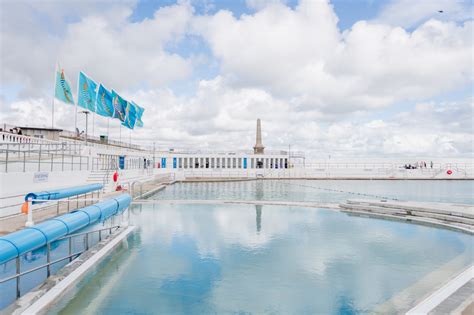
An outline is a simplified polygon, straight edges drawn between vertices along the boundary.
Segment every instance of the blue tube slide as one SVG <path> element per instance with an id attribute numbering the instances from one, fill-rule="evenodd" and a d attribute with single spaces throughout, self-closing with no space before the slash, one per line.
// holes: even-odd
<path id="1" fill-rule="evenodd" d="M 48 191 L 44 191 L 36 193 L 28 193 L 25 197 L 25 201 L 29 201 L 33 200 L 33 204 L 39 203 L 34 200 L 39 200 L 43 201 L 50 200 L 56 200 L 79 195 L 99 190 L 103 188 L 103 184 L 88 184 L 90 185 L 79 186 L 61 189 Z"/>
<path id="2" fill-rule="evenodd" d="M 115 197 L 68 213 L 45 221 L 39 224 L 0 237 L 0 265 L 23 254 L 41 247 L 68 234 L 72 233 L 91 224 L 101 221 L 103 221 L 112 216 L 120 213 L 130 206 L 131 200 L 130 194 L 122 194 Z"/>

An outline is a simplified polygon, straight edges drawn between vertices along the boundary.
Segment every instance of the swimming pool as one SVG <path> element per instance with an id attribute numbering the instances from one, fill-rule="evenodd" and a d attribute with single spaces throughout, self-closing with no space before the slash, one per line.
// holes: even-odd
<path id="1" fill-rule="evenodd" d="M 351 198 L 379 198 L 383 197 L 403 200 L 459 203 L 474 204 L 474 181 L 462 180 L 256 180 L 251 181 L 220 182 L 198 183 L 175 183 L 150 199 L 180 200 L 184 199 L 235 200 L 270 200 L 293 201 L 312 201 L 324 203 L 339 203 Z"/>
<path id="2" fill-rule="evenodd" d="M 128 249 L 119 250 L 84 279 L 75 290 L 50 310 L 50 314 L 100 313 L 105 314 L 127 313 L 140 314 L 221 314 L 234 313 L 251 314 L 351 314 L 372 312 L 399 313 L 407 310 L 428 293 L 473 262 L 473 236 L 439 228 L 371 218 L 356 217 L 332 210 L 288 206 L 250 205 L 154 204 L 132 204 L 130 221 L 139 228 L 129 238 Z"/>

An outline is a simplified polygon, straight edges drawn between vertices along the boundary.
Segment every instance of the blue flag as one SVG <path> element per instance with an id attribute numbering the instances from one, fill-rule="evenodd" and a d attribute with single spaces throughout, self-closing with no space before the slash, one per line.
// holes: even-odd
<path id="1" fill-rule="evenodd" d="M 142 117 L 144 110 L 145 109 L 139 106 L 135 103 L 132 100 L 132 103 L 136 108 L 137 117 L 135 125 L 137 127 L 143 127 L 144 125 L 143 120 L 142 122 Z"/>
<path id="2" fill-rule="evenodd" d="M 123 125 L 130 129 L 134 129 L 135 123 L 137 118 L 137 114 L 135 105 L 130 102 L 127 101 L 126 110 L 125 112 L 126 116 L 125 121 L 121 124 Z"/>
<path id="3" fill-rule="evenodd" d="M 65 77 L 64 70 L 62 69 L 56 71 L 55 95 L 55 99 L 56 98 L 66 103 L 74 105 L 74 101 L 69 82 L 67 81 Z"/>
<path id="4" fill-rule="evenodd" d="M 82 72 L 79 73 L 78 96 L 78 106 L 82 107 L 90 111 L 95 112 L 95 104 L 97 96 L 96 92 L 97 84 L 93 80 L 89 78 Z"/>
<path id="5" fill-rule="evenodd" d="M 125 111 L 127 106 L 127 101 L 125 100 L 121 97 L 113 90 L 112 89 L 112 93 L 114 112 L 114 118 L 118 118 L 121 122 L 124 122 L 126 117 L 125 115 Z"/>
<path id="6" fill-rule="evenodd" d="M 114 117 L 114 113 L 113 100 L 112 93 L 105 88 L 101 83 L 99 87 L 97 95 L 96 108 L 96 113 L 102 116 L 107 117 Z"/>

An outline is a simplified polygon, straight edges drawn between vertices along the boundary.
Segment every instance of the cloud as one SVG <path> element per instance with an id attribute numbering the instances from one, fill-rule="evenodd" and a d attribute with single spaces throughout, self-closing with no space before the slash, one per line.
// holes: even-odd
<path id="1" fill-rule="evenodd" d="M 390 1 L 375 20 L 376 22 L 395 26 L 399 26 L 407 28 L 413 27 L 434 18 L 445 21 L 463 21 L 472 19 L 473 7 L 471 1 L 454 0 L 456 1 L 448 0 L 411 1 L 409 0 L 396 0 L 394 1 Z"/>
<path id="2" fill-rule="evenodd" d="M 2 69 L 2 85 L 22 85 L 20 96 L 27 97 L 45 96 L 48 87 L 52 86 L 54 65 L 58 60 L 75 86 L 77 73 L 82 70 L 107 86 L 120 90 L 162 86 L 174 81 L 186 78 L 192 73 L 192 61 L 177 54 L 167 52 L 165 46 L 179 41 L 187 29 L 187 25 L 193 14 L 193 8 L 186 3 L 161 8 L 155 12 L 153 18 L 136 23 L 130 23 L 128 19 L 132 12 L 134 2 L 86 2 L 77 6 L 68 5 L 64 8 L 55 10 L 57 6 L 47 2 L 36 2 L 31 6 L 24 2 L 15 3 L 11 2 L 2 4 L 2 39 L 0 65 Z M 15 21 L 22 21 L 20 28 Z"/>
<path id="3" fill-rule="evenodd" d="M 247 7 L 256 10 L 260 10 L 266 7 L 267 6 L 277 4 L 285 4 L 289 1 L 285 0 L 246 0 L 245 2 Z"/>
<path id="4" fill-rule="evenodd" d="M 387 16 L 403 1 L 391 2 L 374 21 L 360 21 L 344 32 L 337 28 L 338 18 L 328 1 L 302 1 L 293 9 L 278 1 L 247 1 L 256 12 L 235 17 L 232 12 L 223 10 L 207 15 L 197 15 L 189 2 L 161 7 L 151 17 L 138 22 L 129 21 L 135 2 L 85 2 L 73 10 L 69 6 L 56 10 L 48 3 L 35 2 L 32 6 L 23 1 L 1 5 L 12 14 L 2 13 L 0 120 L 50 127 L 52 72 L 57 57 L 75 86 L 76 75 L 80 70 L 145 107 L 145 127 L 132 132 L 132 142 L 150 145 L 154 141 L 160 149 L 185 147 L 223 149 L 251 149 L 255 140 L 255 119 L 262 118 L 264 143 L 270 149 L 287 149 L 304 150 L 310 155 L 387 155 L 472 155 L 472 99 L 454 95 L 449 102 L 439 101 L 438 96 L 467 90 L 472 82 L 472 21 L 454 17 L 442 19 L 427 16 L 416 22 L 390 23 Z M 106 118 L 96 117 L 94 121 L 94 135 L 109 133 L 112 139 L 128 140 L 129 132 L 120 129 L 116 120 L 108 124 Z M 56 102 L 56 125 L 62 128 L 72 129 L 70 123 L 74 118 L 73 108 Z M 196 40 L 205 42 L 201 51 L 182 53 L 181 48 Z M 212 64 L 212 75 L 205 79 L 196 76 L 195 67 L 202 69 Z M 176 85 L 194 86 L 190 92 L 179 94 Z M 78 116 L 78 127 L 85 130 L 84 117 Z M 417 25 L 409 30 L 399 26 L 411 23 Z"/>
<path id="5" fill-rule="evenodd" d="M 264 7 L 253 15 L 247 15 L 237 18 L 227 11 L 220 11 L 214 15 L 197 18 L 194 25 L 195 30 L 207 40 L 214 54 L 221 62 L 222 75 L 235 87 L 257 87 L 267 90 L 273 95 L 284 98 L 298 98 L 302 108 L 308 107 L 319 108 L 330 114 L 386 107 L 400 101 L 425 99 L 460 86 L 466 86 L 472 78 L 471 66 L 472 40 L 472 22 L 466 22 L 460 25 L 450 22 L 429 20 L 411 33 L 402 28 L 362 21 L 355 24 L 351 30 L 341 33 L 337 26 L 338 19 L 329 3 L 325 1 L 310 1 L 302 0 L 295 9 L 279 4 Z"/>

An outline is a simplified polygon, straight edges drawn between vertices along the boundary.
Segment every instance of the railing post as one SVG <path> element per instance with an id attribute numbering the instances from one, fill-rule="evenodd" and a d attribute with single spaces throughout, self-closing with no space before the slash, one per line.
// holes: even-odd
<path id="1" fill-rule="evenodd" d="M 6 153 L 5 168 L 5 172 L 8 172 L 8 162 L 9 148 L 9 144 L 7 144 L 6 147 Z"/>
<path id="2" fill-rule="evenodd" d="M 101 231 L 103 230 L 99 230 L 99 241 L 100 243 L 102 239 L 101 235 Z"/>
<path id="3" fill-rule="evenodd" d="M 85 250 L 88 250 L 89 248 L 89 240 L 88 235 L 90 234 L 86 233 L 85 236 Z"/>
<path id="4" fill-rule="evenodd" d="M 51 252 L 50 254 L 51 250 L 50 244 L 48 241 L 47 246 L 47 278 L 49 278 L 51 274 L 50 266 L 51 258 Z"/>
<path id="5" fill-rule="evenodd" d="M 26 152 L 22 152 L 24 153 L 23 164 L 23 172 L 27 171 L 26 170 Z"/>
<path id="6" fill-rule="evenodd" d="M 57 215 L 59 215 L 59 205 L 60 201 L 58 199 L 57 204 Z"/>
<path id="7" fill-rule="evenodd" d="M 67 211 L 69 214 L 70 208 L 70 199 L 68 196 L 67 203 Z"/>
<path id="8" fill-rule="evenodd" d="M 41 171 L 41 154 L 42 146 L 40 143 L 39 147 L 39 151 L 38 162 L 38 171 Z"/>
<path id="9" fill-rule="evenodd" d="M 16 279 L 16 297 L 17 299 L 20 298 L 21 294 L 20 289 L 20 276 L 18 276 L 21 272 L 20 263 L 21 265 L 20 256 L 19 256 L 17 257 L 16 258 L 16 272 L 17 276 Z"/>
<path id="10" fill-rule="evenodd" d="M 68 250 L 69 262 L 73 261 L 72 260 L 72 237 L 69 237 L 68 246 Z"/>

